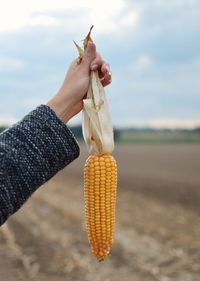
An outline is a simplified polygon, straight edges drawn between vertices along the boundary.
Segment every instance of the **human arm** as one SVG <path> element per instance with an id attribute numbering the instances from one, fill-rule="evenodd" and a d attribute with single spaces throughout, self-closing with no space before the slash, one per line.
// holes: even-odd
<path id="1" fill-rule="evenodd" d="M 76 158 L 79 156 L 79 148 L 77 143 L 71 132 L 68 128 L 56 115 L 52 110 L 52 109 L 45 105 L 41 105 L 27 115 L 18 123 L 0 135 L 0 221 L 0 225 L 5 222 L 10 215 L 17 211 L 38 187 L 55 175 L 58 171 L 62 169 Z"/>
<path id="2" fill-rule="evenodd" d="M 89 42 L 86 49 L 80 64 L 77 64 L 77 60 L 74 60 L 70 66 L 67 73 L 62 85 L 56 94 L 47 104 L 47 105 L 51 107 L 60 119 L 65 123 L 69 121 L 73 116 L 80 112 L 83 106 L 83 99 L 85 96 L 88 88 L 89 82 L 89 76 L 90 70 L 98 70 L 100 75 L 103 86 L 106 86 L 111 83 L 112 76 L 110 70 L 108 63 L 102 59 L 100 55 L 96 52 L 96 48 L 95 43 Z"/>
<path id="3" fill-rule="evenodd" d="M 111 76 L 107 63 L 103 61 L 96 51 L 94 44 L 89 44 L 89 48 L 85 54 L 82 66 L 77 65 L 76 61 L 73 62 L 68 71 L 63 84 L 54 97 L 45 105 L 41 105 L 26 116 L 19 122 L 1 134 L 0 135 L 0 225 L 4 223 L 8 217 L 17 211 L 36 189 L 79 156 L 79 147 L 73 135 L 65 123 L 82 109 L 82 101 L 87 91 L 89 80 L 89 71 L 96 65 L 94 69 L 98 69 L 102 78 L 102 85 L 110 84 Z"/>

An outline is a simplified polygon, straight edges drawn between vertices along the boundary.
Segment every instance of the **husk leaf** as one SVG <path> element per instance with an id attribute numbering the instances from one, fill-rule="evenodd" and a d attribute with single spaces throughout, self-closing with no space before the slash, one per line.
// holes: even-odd
<path id="1" fill-rule="evenodd" d="M 100 155 L 106 153 L 112 153 L 114 147 L 114 143 L 112 122 L 109 110 L 109 108 L 105 93 L 104 88 L 101 83 L 99 76 L 98 71 L 91 71 L 90 76 L 90 81 L 88 91 L 86 97 L 83 101 L 83 115 L 82 126 L 83 136 L 89 152 L 91 154 L 98 154 Z M 91 31 L 93 27 L 92 25 L 89 32 L 83 41 L 83 47 L 85 51 L 85 47 L 86 48 L 89 41 L 92 41 L 91 36 Z M 76 44 L 79 54 L 79 59 L 82 54 L 82 49 Z"/>

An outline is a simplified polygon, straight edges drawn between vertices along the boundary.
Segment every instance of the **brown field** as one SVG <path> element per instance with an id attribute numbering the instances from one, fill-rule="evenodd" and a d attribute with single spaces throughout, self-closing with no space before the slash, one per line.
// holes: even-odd
<path id="1" fill-rule="evenodd" d="M 0 281 L 8 281 L 37 281 L 122 281 L 193 281 L 200 280 L 200 203 L 200 145 L 189 144 L 185 145 L 172 144 L 168 145 L 138 145 L 118 145 L 115 150 L 115 154 L 119 167 L 119 178 L 115 243 L 108 259 L 99 264 L 91 254 L 86 235 L 84 220 L 83 183 L 82 174 L 84 162 L 87 156 L 85 148 L 81 146 L 81 157 L 59 173 L 32 196 L 20 211 L 9 219 L 0 230 Z"/>

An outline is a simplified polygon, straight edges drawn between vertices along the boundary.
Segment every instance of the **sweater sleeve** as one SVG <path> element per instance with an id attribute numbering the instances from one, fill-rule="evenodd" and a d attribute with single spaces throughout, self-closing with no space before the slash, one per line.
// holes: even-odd
<path id="1" fill-rule="evenodd" d="M 31 195 L 36 189 L 52 177 L 59 171 L 79 156 L 79 147 L 72 133 L 69 129 L 56 115 L 52 109 L 45 105 L 41 105 L 26 116 L 19 122 L 7 130 L 0 134 L 0 225 L 4 223 L 8 217 L 19 209 L 22 205 Z"/>

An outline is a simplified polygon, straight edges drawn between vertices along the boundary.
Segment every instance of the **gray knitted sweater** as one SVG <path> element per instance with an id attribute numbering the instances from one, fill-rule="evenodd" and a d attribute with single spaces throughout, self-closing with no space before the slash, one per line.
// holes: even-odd
<path id="1" fill-rule="evenodd" d="M 21 206 L 36 189 L 52 177 L 59 171 L 79 156 L 79 147 L 74 137 L 71 132 L 67 127 L 47 105 L 41 105 L 26 116 L 19 122 L 7 130 L 0 134 L 0 225 L 4 223 L 9 216 L 18 210 Z"/>

